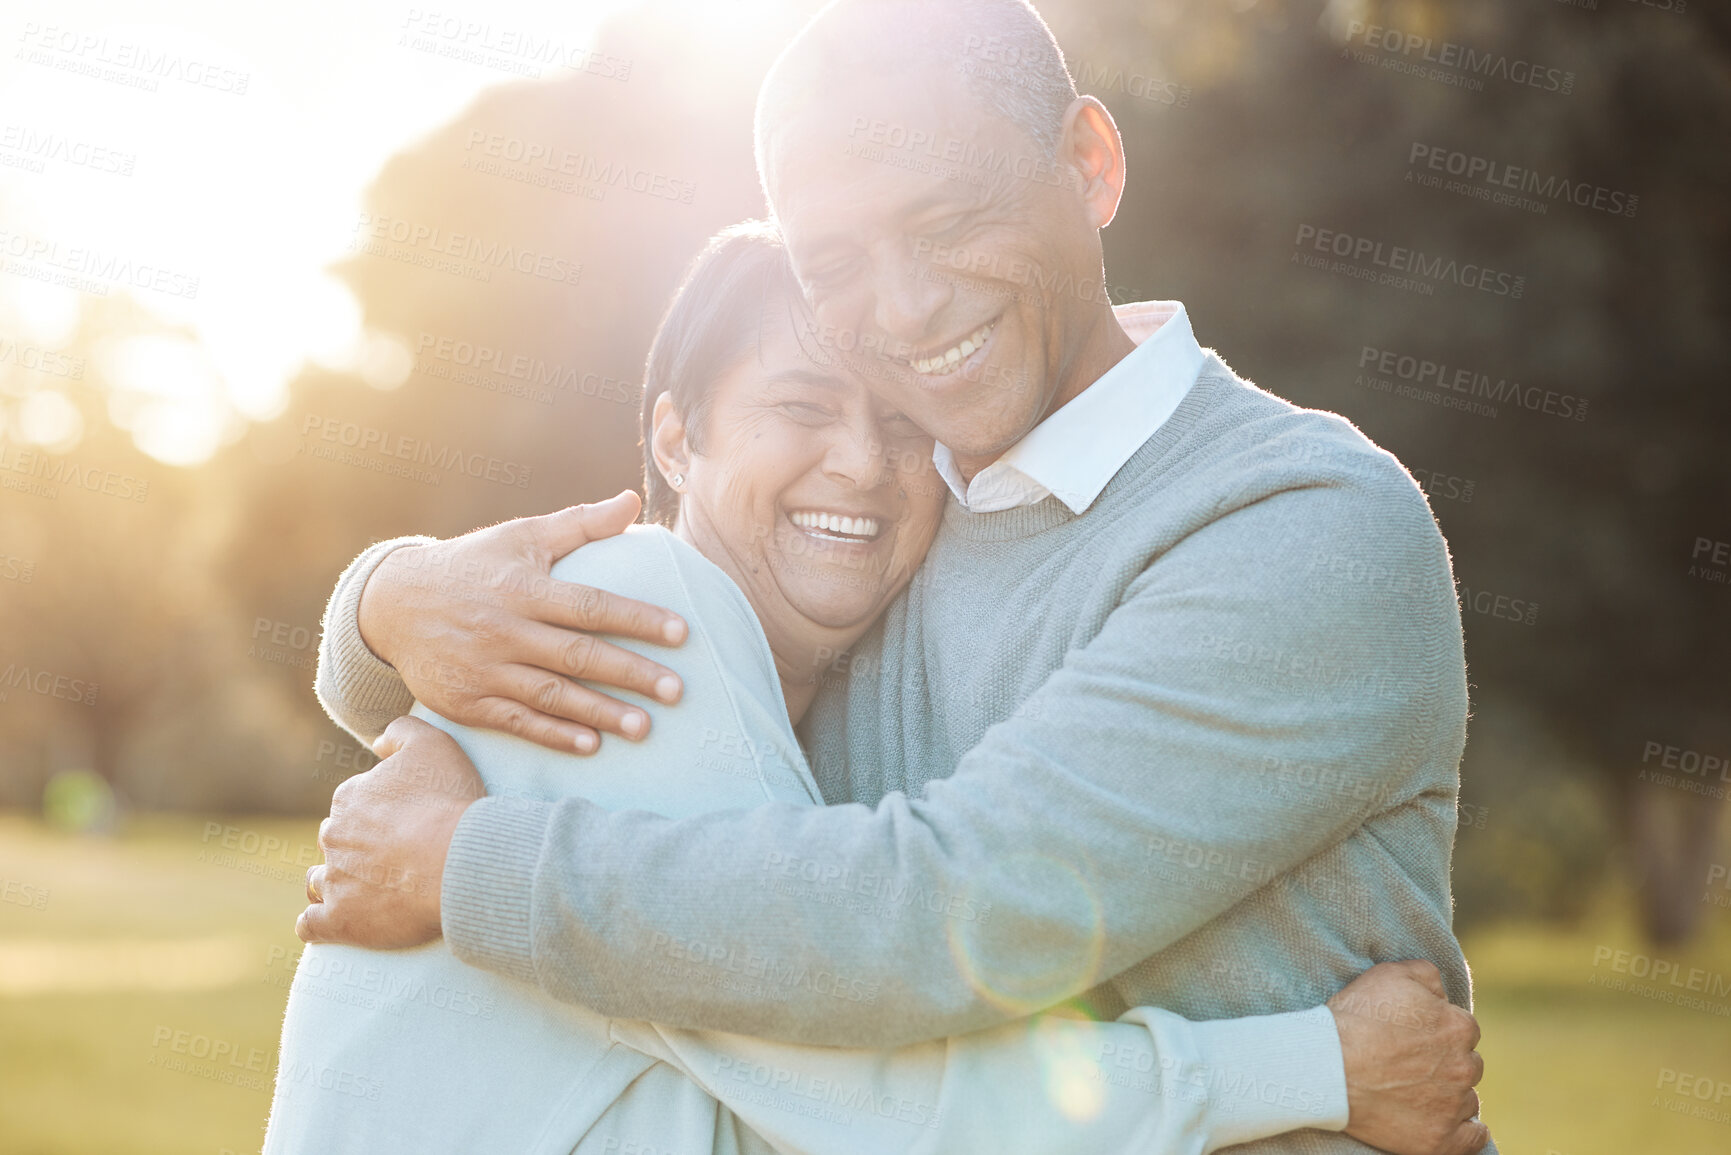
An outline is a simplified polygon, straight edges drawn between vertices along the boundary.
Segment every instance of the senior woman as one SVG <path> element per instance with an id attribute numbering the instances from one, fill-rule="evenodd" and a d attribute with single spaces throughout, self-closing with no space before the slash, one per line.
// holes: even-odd
<path id="1" fill-rule="evenodd" d="M 1146 1007 L 1104 1024 L 1054 1012 L 975 1034 L 886 1051 L 810 1047 L 614 1020 L 551 998 L 535 985 L 464 965 L 442 941 L 396 952 L 317 944 L 305 948 L 288 1003 L 265 1152 L 614 1152 L 656 1155 L 764 1150 L 850 1155 L 896 1151 L 1202 1152 L 1302 1127 L 1345 1126 L 1339 1071 L 1315 1077 L 1329 1095 L 1262 1085 L 1283 1059 L 1270 1042 L 1307 1015 L 1312 1038 L 1326 1007 L 1294 1015 L 1198 1024 Z M 491 794 L 544 799 L 580 794 L 611 810 L 627 826 L 641 810 L 673 817 L 763 804 L 823 805 L 792 727 L 814 697 L 819 672 L 858 639 L 903 587 L 929 547 L 945 497 L 931 466 L 931 440 L 800 338 L 811 331 L 776 235 L 765 225 L 728 229 L 697 258 L 657 334 L 645 370 L 648 524 L 565 557 L 554 576 L 675 609 L 692 627 L 677 657 L 687 692 L 644 741 L 609 743 L 591 759 L 557 753 L 511 736 L 452 724 L 418 705 L 386 737 L 428 773 L 470 759 Z M 669 943 L 642 965 L 684 967 L 695 981 L 749 983 L 769 1002 L 785 984 L 806 983 L 842 999 L 872 1000 L 875 990 L 845 972 L 789 973 L 772 960 L 717 959 L 701 944 Z M 497 919 L 526 919 L 526 911 L 493 911 Z"/>

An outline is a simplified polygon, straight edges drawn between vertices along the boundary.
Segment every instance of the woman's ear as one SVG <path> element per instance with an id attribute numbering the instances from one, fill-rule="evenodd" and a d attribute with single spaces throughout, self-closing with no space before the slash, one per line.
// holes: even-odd
<path id="1" fill-rule="evenodd" d="M 673 405 L 670 394 L 664 391 L 656 399 L 652 417 L 652 449 L 654 461 L 665 479 L 676 475 L 689 476 L 691 453 L 687 440 L 687 433 L 684 421 Z"/>

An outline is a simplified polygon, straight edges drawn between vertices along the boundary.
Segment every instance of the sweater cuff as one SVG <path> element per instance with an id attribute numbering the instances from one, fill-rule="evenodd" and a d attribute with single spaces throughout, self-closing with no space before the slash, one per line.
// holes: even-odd
<path id="1" fill-rule="evenodd" d="M 315 689 L 320 702 L 334 720 L 367 743 L 376 739 L 390 721 L 409 712 L 414 700 L 397 671 L 373 652 L 364 641 L 359 626 L 360 601 L 367 582 L 388 555 L 403 546 L 430 543 L 438 539 L 418 536 L 390 539 L 368 547 L 345 569 L 327 606 L 324 619 Z"/>
<path id="2" fill-rule="evenodd" d="M 531 907 L 534 877 L 555 804 L 519 798 L 496 796 L 481 798 L 469 806 L 455 829 L 442 876 L 441 915 L 443 934 L 454 954 L 462 961 L 524 982 L 535 983 Z"/>
<path id="3" fill-rule="evenodd" d="M 1207 1070 L 1207 1106 L 1211 1149 L 1247 1142 L 1300 1128 L 1340 1131 L 1348 1124 L 1348 1105 L 1343 1054 L 1333 1014 L 1325 1004 L 1302 1012 L 1192 1023 L 1192 1028 Z"/>

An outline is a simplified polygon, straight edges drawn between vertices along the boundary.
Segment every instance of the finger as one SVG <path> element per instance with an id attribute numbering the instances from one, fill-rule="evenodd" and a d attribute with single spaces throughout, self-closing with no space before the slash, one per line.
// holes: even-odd
<path id="1" fill-rule="evenodd" d="M 1467 1041 L 1469 1049 L 1476 1050 L 1481 1037 L 1481 1028 L 1475 1016 L 1463 1010 L 1460 1012 L 1465 1015 L 1468 1023 Z"/>
<path id="2" fill-rule="evenodd" d="M 650 716 L 639 707 L 607 696 L 560 675 L 529 667 L 515 666 L 500 671 L 501 693 L 492 696 L 528 707 L 529 712 L 567 720 L 582 726 L 635 739 L 642 739 L 650 729 Z"/>
<path id="3" fill-rule="evenodd" d="M 537 622 L 522 626 L 517 638 L 524 670 L 562 674 L 601 686 L 616 687 L 673 705 L 685 690 L 684 680 L 663 664 L 590 634 L 552 627 Z M 558 708 L 524 697 L 530 707 L 571 717 Z"/>
<path id="4" fill-rule="evenodd" d="M 545 589 L 531 599 L 533 616 L 557 626 L 594 633 L 618 635 L 661 645 L 679 645 L 685 641 L 688 631 L 683 618 L 667 609 L 577 583 L 551 580 Z"/>
<path id="5" fill-rule="evenodd" d="M 580 754 L 592 754 L 599 746 L 599 735 L 592 727 L 573 721 L 541 713 L 515 700 L 502 697 L 488 697 L 477 702 L 475 708 L 475 723 L 482 727 L 516 735 L 543 746 L 562 752 L 574 750 Z"/>
<path id="6" fill-rule="evenodd" d="M 388 724 L 384 732 L 372 744 L 373 753 L 382 760 L 396 753 L 411 740 L 426 736 L 427 732 L 435 730 L 431 725 L 420 719 L 405 715 L 397 718 Z"/>
<path id="7" fill-rule="evenodd" d="M 324 866 L 320 864 L 309 868 L 307 874 L 306 893 L 310 904 L 319 904 L 323 902 L 322 893 L 322 886 Z"/>
<path id="8" fill-rule="evenodd" d="M 1448 998 L 1439 969 L 1430 960 L 1416 959 L 1404 961 L 1402 965 L 1408 974 L 1438 998 Z"/>
<path id="9" fill-rule="evenodd" d="M 635 521 L 641 509 L 640 499 L 634 491 L 627 489 L 604 501 L 573 506 L 545 515 L 521 519 L 521 524 L 538 550 L 549 563 L 591 542 L 620 534 Z"/>
<path id="10" fill-rule="evenodd" d="M 1446 1148 L 1448 1155 L 1476 1155 L 1490 1142 L 1490 1135 L 1487 1127 L 1482 1123 L 1475 1120 L 1462 1123 L 1453 1134 Z"/>
<path id="11" fill-rule="evenodd" d="M 333 819 L 328 816 L 320 821 L 317 838 L 317 842 L 321 851 L 328 858 L 328 850 L 327 833 Z"/>
<path id="12" fill-rule="evenodd" d="M 1462 1122 L 1470 1122 L 1479 1116 L 1481 1109 L 1481 1101 L 1476 1091 L 1468 1090 L 1465 1097 L 1465 1105 L 1462 1116 Z"/>
<path id="13" fill-rule="evenodd" d="M 523 628 L 521 636 L 525 666 L 554 672 L 610 688 L 624 689 L 670 704 L 678 701 L 682 691 L 682 681 L 677 673 L 658 662 L 588 633 L 533 623 Z M 529 703 L 552 713 L 562 713 L 525 698 Z"/>
<path id="14" fill-rule="evenodd" d="M 329 942 L 331 937 L 330 908 L 322 903 L 308 906 L 297 918 L 295 929 L 298 939 L 307 943 Z"/>

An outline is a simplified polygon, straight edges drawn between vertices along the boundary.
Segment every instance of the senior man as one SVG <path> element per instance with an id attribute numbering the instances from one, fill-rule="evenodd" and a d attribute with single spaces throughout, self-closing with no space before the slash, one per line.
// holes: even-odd
<path id="1" fill-rule="evenodd" d="M 1447 550 L 1419 490 L 1398 463 L 1337 416 L 1297 409 L 1244 381 L 1196 342 L 1181 304 L 1131 310 L 1154 333 L 1137 346 L 1106 300 L 1100 239 L 1125 185 L 1122 143 L 1104 106 L 1077 92 L 1039 15 L 1013 0 L 842 0 L 818 14 L 778 59 L 759 94 L 758 171 L 826 344 L 867 371 L 877 391 L 938 439 L 937 466 L 956 497 L 922 571 L 879 626 L 823 683 L 802 735 L 831 806 L 815 812 L 769 806 L 678 821 L 615 817 L 587 803 L 481 798 L 431 834 L 376 821 L 392 794 L 357 789 L 327 827 L 326 841 L 444 882 L 429 898 L 366 886 L 332 868 L 302 934 L 383 947 L 445 936 L 460 957 L 612 1015 L 829 1045 L 889 1046 L 970 1031 L 1082 996 L 1098 1014 L 1153 1004 L 1202 1020 L 1314 1007 L 1379 960 L 1429 959 L 1454 1003 L 1470 1008 L 1470 977 L 1452 930 L 1449 867 L 1467 703 L 1461 632 Z M 571 678 L 677 700 L 674 672 L 572 629 L 678 642 L 676 618 L 593 591 L 548 586 L 546 568 L 602 520 L 578 511 L 437 543 L 415 538 L 373 546 L 344 574 L 327 615 L 319 691 L 335 718 L 369 738 L 417 698 L 447 717 L 578 750 L 594 749 L 596 727 L 633 738 L 647 732 L 648 716 Z M 685 942 L 877 983 L 870 1003 L 801 988 L 772 1003 L 641 963 L 651 943 Z M 1347 1151 L 1388 1137 L 1350 1121 L 1345 1134 L 1298 1131 L 1254 1150 Z M 1489 1140 L 1469 1091 L 1437 1149 L 1474 1151 Z M 473 575 L 497 596 L 481 602 L 429 574 Z"/>

